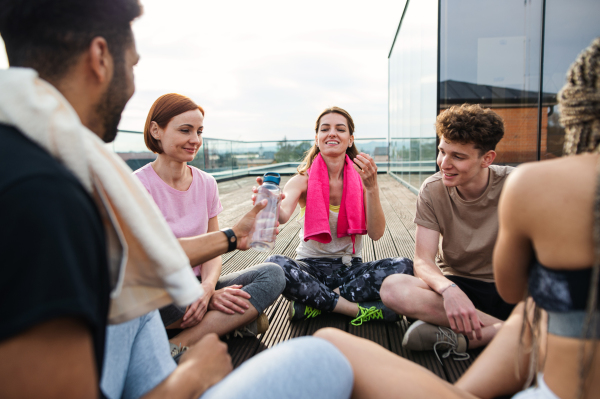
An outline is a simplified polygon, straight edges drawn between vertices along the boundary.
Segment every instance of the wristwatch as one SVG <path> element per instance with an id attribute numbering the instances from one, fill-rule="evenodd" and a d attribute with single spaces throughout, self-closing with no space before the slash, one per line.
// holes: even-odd
<path id="1" fill-rule="evenodd" d="M 234 232 L 231 228 L 226 228 L 228 229 L 221 229 L 222 232 L 227 236 L 228 244 L 228 249 L 227 253 L 233 251 L 237 249 L 237 238 Z"/>

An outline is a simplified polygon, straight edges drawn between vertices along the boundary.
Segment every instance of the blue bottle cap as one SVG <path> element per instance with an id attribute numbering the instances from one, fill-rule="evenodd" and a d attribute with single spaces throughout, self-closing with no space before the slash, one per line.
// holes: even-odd
<path id="1" fill-rule="evenodd" d="M 263 182 L 272 182 L 276 184 L 277 185 L 279 185 L 281 178 L 279 173 L 272 172 L 268 172 L 264 174 L 263 178 Z"/>

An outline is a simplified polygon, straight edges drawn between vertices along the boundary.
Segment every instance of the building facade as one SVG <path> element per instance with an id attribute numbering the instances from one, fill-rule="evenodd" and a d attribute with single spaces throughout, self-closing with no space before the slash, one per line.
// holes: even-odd
<path id="1" fill-rule="evenodd" d="M 600 36 L 600 25 L 597 20 L 600 10 L 600 0 L 407 0 L 388 58 L 389 88 L 389 171 L 416 191 L 424 180 L 436 171 L 437 141 L 434 126 L 436 116 L 442 111 L 454 105 L 477 103 L 496 112 L 505 120 L 505 135 L 497 148 L 498 157 L 494 163 L 515 165 L 526 162 L 561 156 L 564 130 L 558 125 L 559 113 L 555 96 L 564 83 L 567 70 L 576 57 L 596 37 Z"/>

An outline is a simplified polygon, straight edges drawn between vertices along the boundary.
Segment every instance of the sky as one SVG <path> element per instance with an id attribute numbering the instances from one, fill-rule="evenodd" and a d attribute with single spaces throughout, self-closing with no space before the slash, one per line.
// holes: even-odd
<path id="1" fill-rule="evenodd" d="M 144 15 L 133 24 L 140 61 L 135 70 L 136 92 L 125 109 L 119 129 L 141 131 L 152 102 L 162 94 L 174 92 L 188 96 L 205 109 L 204 137 L 250 141 L 258 140 L 313 139 L 316 118 L 325 107 L 338 106 L 348 110 L 354 119 L 357 138 L 387 138 L 387 58 L 406 1 L 376 0 L 369 2 L 350 0 L 329 0 L 293 2 L 259 0 L 253 1 L 142 0 Z M 4 51 L 0 51 L 0 69 L 8 66 Z"/>

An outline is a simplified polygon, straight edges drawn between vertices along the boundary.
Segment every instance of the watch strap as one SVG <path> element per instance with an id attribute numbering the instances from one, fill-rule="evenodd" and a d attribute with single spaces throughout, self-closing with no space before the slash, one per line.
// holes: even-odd
<path id="1" fill-rule="evenodd" d="M 228 249 L 227 253 L 233 251 L 237 249 L 237 238 L 234 232 L 231 228 L 227 228 L 225 229 L 221 229 L 222 232 L 226 235 L 228 243 Z"/>

